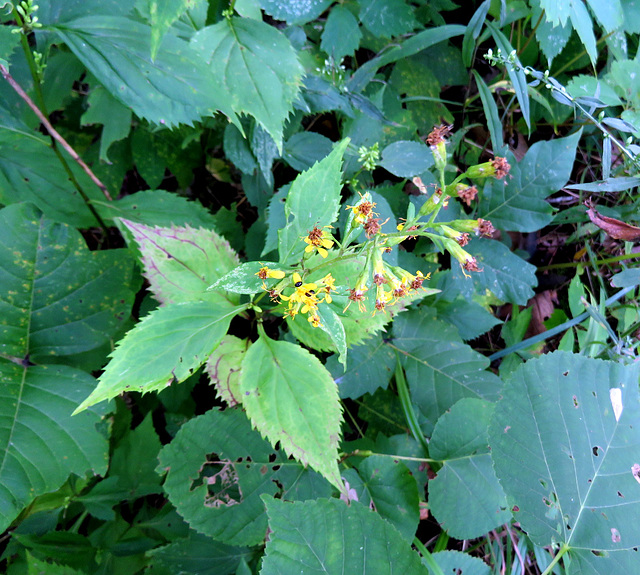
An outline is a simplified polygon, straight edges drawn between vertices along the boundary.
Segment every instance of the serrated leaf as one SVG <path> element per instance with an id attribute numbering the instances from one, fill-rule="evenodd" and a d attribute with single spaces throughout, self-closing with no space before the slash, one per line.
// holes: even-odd
<path id="1" fill-rule="evenodd" d="M 220 92 L 216 79 L 205 63 L 187 42 L 171 34 L 166 34 L 155 58 L 151 58 L 151 30 L 149 26 L 126 17 L 97 14 L 73 19 L 51 26 L 57 34 L 109 92 L 140 117 L 170 127 L 181 123 L 189 125 L 219 109 L 233 120 L 237 121 L 234 111 L 227 103 L 224 93 Z"/>
<path id="2" fill-rule="evenodd" d="M 253 430 L 243 412 L 237 409 L 227 409 L 223 413 L 214 409 L 185 423 L 171 443 L 163 448 L 160 454 L 158 471 L 168 471 L 164 487 L 171 502 L 192 528 L 219 541 L 235 545 L 257 545 L 263 541 L 268 526 L 260 494 L 275 495 L 280 490 L 279 483 L 285 483 L 279 472 L 284 467 L 297 467 L 298 473 L 293 476 L 298 482 L 305 473 L 299 465 L 288 461 L 283 452 L 276 451 Z M 282 484 L 286 490 L 291 484 Z"/>
<path id="3" fill-rule="evenodd" d="M 340 317 L 328 305 L 318 306 L 318 312 L 321 322 L 319 327 L 329 336 L 335 347 L 338 352 L 338 359 L 345 369 L 347 365 L 347 354 L 346 333 Z"/>
<path id="4" fill-rule="evenodd" d="M 535 543 L 542 546 L 555 542 L 565 544 L 575 550 L 618 550 L 631 549 L 640 545 L 640 527 L 635 519 L 640 512 L 640 459 L 636 448 L 640 441 L 638 384 L 639 366 L 600 361 L 562 352 L 556 352 L 521 365 L 507 381 L 489 428 L 489 437 L 496 473 L 505 491 L 510 506 L 518 505 L 514 516 Z M 618 388 L 619 408 L 613 406 L 611 391 Z"/>
<path id="5" fill-rule="evenodd" d="M 550 65 L 554 58 L 560 54 L 567 44 L 573 30 L 571 23 L 565 20 L 562 24 L 557 20 L 555 24 L 551 21 L 549 12 L 545 11 L 545 17 L 537 28 L 535 35 L 542 51 Z M 562 5 L 568 8 L 568 3 L 550 2 L 555 5 Z M 540 14 L 537 10 L 533 12 L 535 18 L 540 18 Z"/>
<path id="6" fill-rule="evenodd" d="M 226 333 L 231 319 L 245 308 L 245 306 L 230 309 L 226 306 L 222 308 L 209 302 L 200 301 L 175 304 L 155 310 L 143 318 L 119 343 L 101 377 L 98 386 L 82 404 L 76 409 L 75 413 L 106 399 L 114 397 L 127 390 L 144 392 L 159 391 L 174 383 L 181 383 L 197 370 L 214 350 Z"/>
<path id="7" fill-rule="evenodd" d="M 108 219 L 120 218 L 147 225 L 169 228 L 173 225 L 178 226 L 190 226 L 194 228 L 213 228 L 215 223 L 215 218 L 203 205 L 196 201 L 191 201 L 184 197 L 177 194 L 162 190 L 144 190 L 128 195 L 112 202 L 94 202 L 101 216 Z"/>
<path id="8" fill-rule="evenodd" d="M 452 276 L 457 281 L 464 284 L 472 282 L 476 293 L 483 294 L 488 290 L 501 300 L 524 305 L 534 294 L 533 288 L 537 286 L 536 268 L 509 250 L 505 245 L 498 241 L 482 238 L 472 240 L 465 248 L 477 259 L 480 272 L 471 272 L 471 279 L 465 276 L 459 266 L 452 267 Z"/>
<path id="9" fill-rule="evenodd" d="M 428 146 L 422 143 L 409 141 L 397 141 L 384 148 L 382 152 L 379 164 L 394 175 L 404 178 L 409 178 L 423 173 L 434 165 L 433 155 Z"/>
<path id="10" fill-rule="evenodd" d="M 345 56 L 352 55 L 359 46 L 362 33 L 359 28 L 358 21 L 351 11 L 343 5 L 336 5 L 331 10 L 328 17 L 322 34 L 321 49 L 328 55 L 333 58 L 335 62 L 339 62 Z"/>
<path id="11" fill-rule="evenodd" d="M 216 390 L 217 396 L 232 407 L 242 402 L 240 387 L 241 366 L 250 342 L 231 335 L 226 335 L 208 359 L 205 368 L 210 379 Z"/>
<path id="12" fill-rule="evenodd" d="M 444 463 L 434 480 L 429 481 L 429 504 L 434 516 L 450 536 L 460 539 L 472 539 L 480 536 L 502 524 L 509 521 L 511 514 L 507 507 L 506 497 L 493 470 L 488 443 L 487 429 L 494 405 L 484 400 L 466 398 L 459 401 L 437 421 L 429 446 L 429 456 Z M 458 495 L 454 498 L 450 497 L 452 492 Z"/>
<path id="13" fill-rule="evenodd" d="M 294 2 L 278 0 L 260 0 L 260 4 L 265 12 L 278 20 L 286 21 L 288 24 L 299 25 L 305 24 L 319 17 L 330 5 L 330 0 L 308 0 L 304 2 Z"/>
<path id="14" fill-rule="evenodd" d="M 570 2 L 570 13 L 569 17 L 572 25 L 580 38 L 590 58 L 592 65 L 595 65 L 597 58 L 597 48 L 596 41 L 593 29 L 593 23 L 586 7 L 583 2 L 574 2 Z"/>
<path id="15" fill-rule="evenodd" d="M 212 230 L 173 226 L 169 228 L 152 227 L 123 219 L 121 221 L 131 233 L 142 255 L 143 273 L 150 284 L 150 291 L 161 304 L 208 301 L 215 306 L 225 306 L 229 308 L 238 303 L 238 298 L 213 291 L 207 291 L 208 287 L 229 271 L 234 269 L 240 263 L 237 254 L 232 250 L 227 242 Z"/>
<path id="16" fill-rule="evenodd" d="M 278 247 L 281 264 L 288 264 L 300 258 L 307 245 L 302 240 L 315 225 L 321 229 L 333 223 L 337 217 L 340 201 L 342 166 L 342 159 L 350 139 L 344 139 L 335 146 L 331 154 L 297 177 L 292 184 L 285 203 L 286 226 L 278 231 Z"/>
<path id="17" fill-rule="evenodd" d="M 211 72 L 216 78 L 218 94 L 224 93 L 235 113 L 250 114 L 272 137 L 280 151 L 282 147 L 283 123 L 293 109 L 293 102 L 298 95 L 303 71 L 296 54 L 287 38 L 275 28 L 265 23 L 249 19 L 237 18 L 226 19 L 214 25 L 207 27 L 195 34 L 191 41 L 191 47 L 209 64 Z"/>
<path id="18" fill-rule="evenodd" d="M 145 7 L 149 12 L 151 28 L 151 56 L 154 60 L 164 35 L 170 27 L 181 15 L 195 4 L 194 0 L 143 0 Z"/>
<path id="19" fill-rule="evenodd" d="M 263 280 L 258 277 L 258 273 L 261 268 L 266 267 L 274 271 L 284 272 L 279 264 L 272 262 L 254 261 L 240 264 L 224 275 L 207 288 L 208 291 L 217 290 L 224 290 L 239 294 L 254 294 L 264 291 L 264 286 L 273 287 L 278 281 L 270 278 Z"/>
<path id="20" fill-rule="evenodd" d="M 299 346 L 285 341 L 275 341 L 263 334 L 249 349 L 242 364 L 241 386 L 243 406 L 257 429 L 274 444 L 278 441 L 286 452 L 304 465 L 313 468 L 340 490 L 344 489 L 337 464 L 337 448 L 340 436 L 341 410 L 336 386 L 328 372 L 318 359 Z"/>
<path id="21" fill-rule="evenodd" d="M 44 139 L 34 134 L 27 135 L 4 130 L 0 130 L 0 203 L 7 205 L 23 202 L 31 202 L 44 212 L 47 217 L 80 228 L 87 228 L 98 224 L 78 192 L 70 182 L 67 174 L 50 146 Z M 75 163 L 67 157 L 68 162 L 91 200 L 104 200 L 103 194 L 88 178 L 82 171 L 83 178 L 75 167 Z"/>
<path id="22" fill-rule="evenodd" d="M 376 335 L 362 344 L 351 348 L 349 352 L 349 361 L 346 372 L 342 365 L 338 365 L 337 357 L 333 355 L 327 360 L 326 367 L 331 373 L 338 387 L 340 397 L 356 399 L 367 393 L 373 394 L 379 387 L 385 388 L 388 384 L 397 360 L 393 351 L 383 340 L 380 335 Z"/>
<path id="23" fill-rule="evenodd" d="M 250 561 L 254 552 L 248 547 L 236 547 L 215 541 L 208 537 L 192 531 L 187 538 L 178 540 L 172 543 L 148 552 L 152 559 L 149 568 L 152 572 L 161 567 L 169 569 L 171 573 L 207 575 L 231 575 L 235 573 L 242 559 Z"/>
<path id="24" fill-rule="evenodd" d="M 484 219 L 489 219 L 495 226 L 506 230 L 526 232 L 534 232 L 551 222 L 552 207 L 545 202 L 545 198 L 561 189 L 567 182 L 571 174 L 575 157 L 577 145 L 581 135 L 581 130 L 570 136 L 554 140 L 535 143 L 527 152 L 523 160 L 517 164 L 510 160 L 511 170 L 505 181 L 493 181 L 489 195 L 487 187 L 480 203 L 479 211 Z"/>
<path id="25" fill-rule="evenodd" d="M 357 466 L 358 475 L 363 483 L 356 488 L 359 503 L 373 509 L 382 517 L 395 526 L 407 542 L 412 542 L 419 522 L 419 502 L 418 485 L 415 478 L 404 464 L 396 459 L 381 455 L 373 455 L 362 460 Z M 356 486 L 351 484 L 352 489 Z"/>
<path id="26" fill-rule="evenodd" d="M 443 413 L 459 400 L 468 397 L 491 400 L 497 399 L 502 383 L 493 373 L 485 370 L 489 365 L 489 360 L 461 342 L 454 327 L 435 319 L 433 311 L 428 308 L 413 310 L 401 315 L 395 320 L 393 344 L 400 350 L 402 363 L 405 369 L 413 403 L 424 417 L 426 421 L 422 428 L 430 431 L 437 420 Z"/>
<path id="27" fill-rule="evenodd" d="M 36 558 L 28 552 L 26 554 L 28 570 L 28 575 L 40 575 L 44 573 L 48 575 L 82 575 L 84 571 L 77 570 L 67 565 L 52 563 Z"/>
<path id="28" fill-rule="evenodd" d="M 261 571 L 262 575 L 316 571 L 331 574 L 351 572 L 366 575 L 382 575 L 396 573 L 410 573 L 414 575 L 426 575 L 430 572 L 420 564 L 420 558 L 392 525 L 364 506 L 356 504 L 349 506 L 337 499 L 311 501 L 302 503 L 288 503 L 264 497 L 271 533 L 266 549 Z"/>
<path id="29" fill-rule="evenodd" d="M 411 32 L 417 26 L 417 22 L 413 13 L 413 9 L 402 0 L 360 0 L 360 20 L 367 29 L 375 36 L 379 38 L 390 38 Z"/>

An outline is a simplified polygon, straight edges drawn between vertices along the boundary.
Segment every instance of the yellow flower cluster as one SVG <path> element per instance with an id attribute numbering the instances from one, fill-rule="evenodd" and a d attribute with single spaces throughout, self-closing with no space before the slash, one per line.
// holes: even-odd
<path id="1" fill-rule="evenodd" d="M 294 291 L 291 295 L 286 296 L 281 294 L 280 298 L 288 303 L 286 314 L 294 319 L 298 313 L 306 314 L 309 322 L 313 327 L 321 327 L 321 320 L 318 314 L 318 305 L 324 302 L 332 303 L 331 291 L 335 291 L 335 280 L 329 273 L 317 283 L 303 283 L 301 276 L 298 272 L 294 272 L 292 276 Z"/>

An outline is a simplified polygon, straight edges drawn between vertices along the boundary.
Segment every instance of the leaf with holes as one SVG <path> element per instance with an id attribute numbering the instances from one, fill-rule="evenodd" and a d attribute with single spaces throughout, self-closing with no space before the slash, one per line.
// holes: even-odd
<path id="1" fill-rule="evenodd" d="M 496 405 L 489 431 L 489 437 L 495 469 L 515 518 L 536 545 L 545 546 L 553 542 L 567 545 L 570 553 L 587 556 L 594 550 L 616 555 L 621 551 L 640 546 L 640 526 L 636 519 L 640 513 L 640 457 L 637 450 L 640 440 L 640 406 L 638 394 L 639 366 L 597 360 L 562 352 L 556 352 L 521 365 L 506 382 L 502 398 Z"/>
<path id="2" fill-rule="evenodd" d="M 217 84 L 217 93 L 225 96 L 236 113 L 249 114 L 271 135 L 279 150 L 282 151 L 283 124 L 293 109 L 293 103 L 300 91 L 303 71 L 296 54 L 287 37 L 275 28 L 261 21 L 238 18 L 225 18 L 221 22 L 205 28 L 194 35 L 190 45 L 208 64 Z"/>
<path id="3" fill-rule="evenodd" d="M 243 406 L 257 429 L 274 444 L 280 442 L 281 447 L 304 465 L 308 465 L 321 474 L 338 489 L 344 490 L 337 463 L 337 448 L 340 437 L 341 409 L 336 386 L 330 374 L 317 358 L 298 345 L 283 341 L 272 340 L 263 333 L 247 352 L 242 365 L 241 386 Z"/>
<path id="4" fill-rule="evenodd" d="M 284 452 L 276 451 L 253 430 L 243 412 L 237 409 L 227 409 L 223 413 L 214 409 L 185 423 L 171 443 L 163 448 L 160 454 L 158 472 L 167 472 L 164 487 L 169 499 L 183 518 L 197 531 L 231 545 L 257 545 L 263 541 L 267 527 L 267 521 L 260 495 L 265 494 L 274 495 L 289 486 L 278 473 L 282 465 L 299 467 L 299 473 L 294 475 L 294 481 L 306 482 L 301 465 L 289 462 Z"/>

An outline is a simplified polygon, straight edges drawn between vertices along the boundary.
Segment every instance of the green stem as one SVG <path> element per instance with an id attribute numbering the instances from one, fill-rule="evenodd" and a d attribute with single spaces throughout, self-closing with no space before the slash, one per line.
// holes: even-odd
<path id="1" fill-rule="evenodd" d="M 640 258 L 640 253 L 632 253 L 628 254 L 625 254 L 618 256 L 593 261 L 597 266 L 612 263 L 614 263 L 631 259 Z M 552 264 L 547 266 L 537 267 L 538 271 L 545 271 L 555 269 L 559 269 L 576 268 L 585 263 L 583 262 L 567 262 L 569 263 Z"/>
<path id="2" fill-rule="evenodd" d="M 569 550 L 569 546 L 565 542 L 551 562 L 545 570 L 541 575 L 550 575 L 550 574 L 555 566 L 565 553 Z"/>
<path id="3" fill-rule="evenodd" d="M 413 544 L 422 556 L 424 558 L 425 562 L 431 571 L 436 575 L 444 575 L 442 570 L 433 557 L 433 556 L 419 539 L 415 536 Z"/>
<path id="4" fill-rule="evenodd" d="M 400 360 L 399 354 L 396 350 L 396 364 L 395 377 L 397 390 L 409 429 L 416 440 L 422 447 L 426 456 L 429 457 L 429 453 L 428 444 L 424 435 L 418 424 L 411 400 L 409 391 Z"/>

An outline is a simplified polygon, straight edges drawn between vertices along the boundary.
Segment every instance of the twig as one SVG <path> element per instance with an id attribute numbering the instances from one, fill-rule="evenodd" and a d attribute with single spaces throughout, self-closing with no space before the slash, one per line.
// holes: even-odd
<path id="1" fill-rule="evenodd" d="M 97 186 L 109 201 L 113 200 L 107 188 L 95 175 L 89 167 L 79 156 L 63 137 L 57 132 L 46 117 L 21 87 L 13 78 L 6 67 L 0 63 L 0 73 L 16 92 L 28 105 L 40 120 L 47 130 L 51 137 L 55 139 L 80 166 Z"/>

